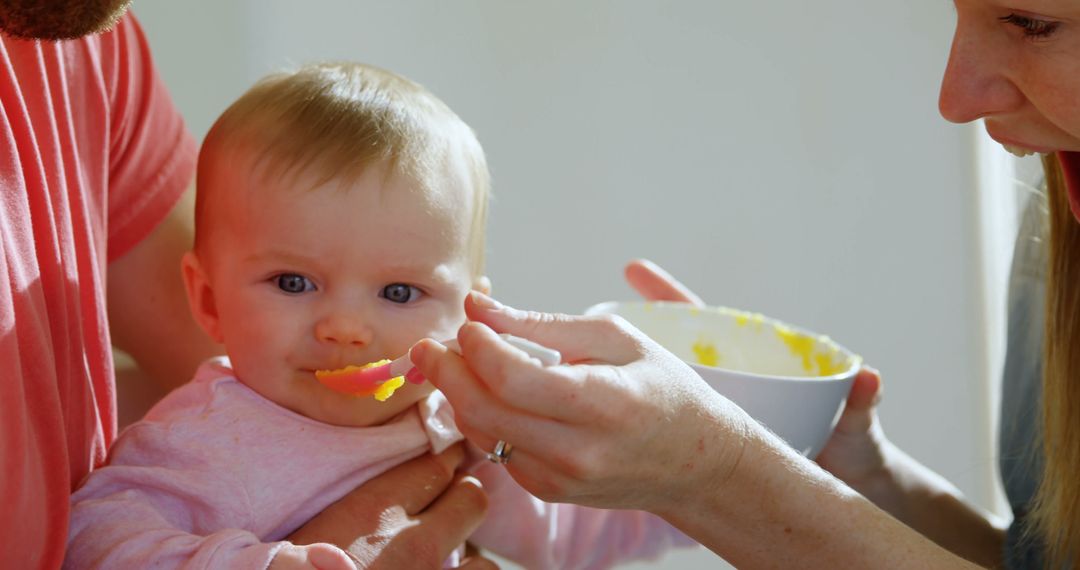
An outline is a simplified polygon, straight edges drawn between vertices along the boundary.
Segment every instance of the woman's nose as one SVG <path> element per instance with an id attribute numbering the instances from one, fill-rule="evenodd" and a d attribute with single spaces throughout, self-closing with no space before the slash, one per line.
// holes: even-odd
<path id="1" fill-rule="evenodd" d="M 373 338 L 373 329 L 367 324 L 367 320 L 356 312 L 335 312 L 320 320 L 315 326 L 315 333 L 319 341 L 329 343 L 361 347 L 370 344 Z"/>
<path id="2" fill-rule="evenodd" d="M 1007 74 L 1009 54 L 1005 50 L 1008 39 L 990 30 L 968 30 L 960 22 L 955 33 L 939 96 L 939 112 L 945 119 L 955 123 L 965 123 L 981 118 L 1010 112 L 1022 106 L 1025 97 Z"/>

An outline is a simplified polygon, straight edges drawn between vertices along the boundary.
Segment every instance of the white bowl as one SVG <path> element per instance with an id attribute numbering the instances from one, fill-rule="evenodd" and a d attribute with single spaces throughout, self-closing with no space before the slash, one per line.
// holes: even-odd
<path id="1" fill-rule="evenodd" d="M 814 458 L 824 446 L 837 422 L 855 376 L 861 367 L 861 358 L 827 338 L 757 314 L 719 307 L 698 308 L 684 303 L 650 302 L 606 302 L 589 308 L 585 314 L 613 314 L 621 316 L 661 345 L 688 363 L 710 385 L 807 457 Z"/>

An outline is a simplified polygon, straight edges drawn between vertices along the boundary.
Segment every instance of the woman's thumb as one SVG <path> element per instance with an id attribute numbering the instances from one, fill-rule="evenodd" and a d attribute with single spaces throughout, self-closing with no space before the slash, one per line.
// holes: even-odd
<path id="1" fill-rule="evenodd" d="M 848 397 L 844 411 L 836 427 L 837 432 L 846 433 L 864 432 L 870 429 L 874 416 L 874 412 L 882 397 L 882 382 L 879 371 L 869 367 L 864 367 L 857 373 Z"/>
<path id="2" fill-rule="evenodd" d="M 856 374 L 847 402 L 848 407 L 861 410 L 875 408 L 879 403 L 883 394 L 883 386 L 879 370 L 869 367 L 864 367 Z"/>
<path id="3" fill-rule="evenodd" d="M 610 319 L 603 319 L 519 310 L 506 306 L 480 292 L 472 291 L 465 300 L 465 311 L 469 320 L 485 324 L 497 333 L 505 333 L 527 339 L 560 352 L 565 363 L 586 360 L 615 362 L 624 356 L 625 351 L 624 343 L 619 342 L 621 335 L 613 335 L 620 328 Z"/>
<path id="4" fill-rule="evenodd" d="M 506 333 L 533 341 L 552 348 L 559 349 L 567 342 L 565 337 L 570 331 L 559 325 L 573 318 L 563 315 L 521 310 L 512 308 L 501 303 L 479 291 L 471 291 L 465 301 L 465 309 L 468 320 L 485 324 L 497 333 Z"/>

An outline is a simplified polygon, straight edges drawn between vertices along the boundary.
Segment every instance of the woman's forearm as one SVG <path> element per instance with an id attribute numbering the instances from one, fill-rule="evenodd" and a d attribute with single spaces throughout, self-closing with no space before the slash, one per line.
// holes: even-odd
<path id="1" fill-rule="evenodd" d="M 981 511 L 966 501 L 958 489 L 943 478 L 926 467 L 889 442 L 884 442 L 885 467 L 880 475 L 863 482 L 853 482 L 853 487 L 877 505 L 916 530 L 954 553 L 987 567 L 1001 566 L 1006 525 L 997 517 Z"/>
<path id="2" fill-rule="evenodd" d="M 672 498 L 670 509 L 662 509 L 658 514 L 739 568 L 873 568 L 971 568 L 971 563 L 954 555 L 876 507 L 853 490 L 792 450 L 765 430 L 752 429 L 732 465 L 715 465 L 707 467 L 722 476 L 698 480 L 697 487 L 686 489 L 687 496 Z"/>

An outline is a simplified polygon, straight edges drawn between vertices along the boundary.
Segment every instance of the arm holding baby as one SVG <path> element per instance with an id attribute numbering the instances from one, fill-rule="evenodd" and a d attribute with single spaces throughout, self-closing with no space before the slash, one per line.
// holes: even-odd
<path id="1" fill-rule="evenodd" d="M 438 456 L 423 454 L 424 436 L 416 430 L 413 416 L 346 438 L 274 406 L 228 375 L 224 359 L 202 366 L 198 378 L 168 396 L 147 417 L 124 432 L 111 452 L 109 465 L 94 472 L 74 496 L 66 567 L 254 568 L 352 568 L 355 560 L 362 567 L 440 567 L 480 522 L 485 508 L 484 495 L 475 481 L 453 475 L 464 455 L 460 446 L 450 447 Z M 413 441 L 405 456 L 397 445 L 385 445 L 369 463 L 352 461 L 350 455 L 368 440 Z M 296 434 L 325 453 L 325 460 L 303 456 Z"/>

